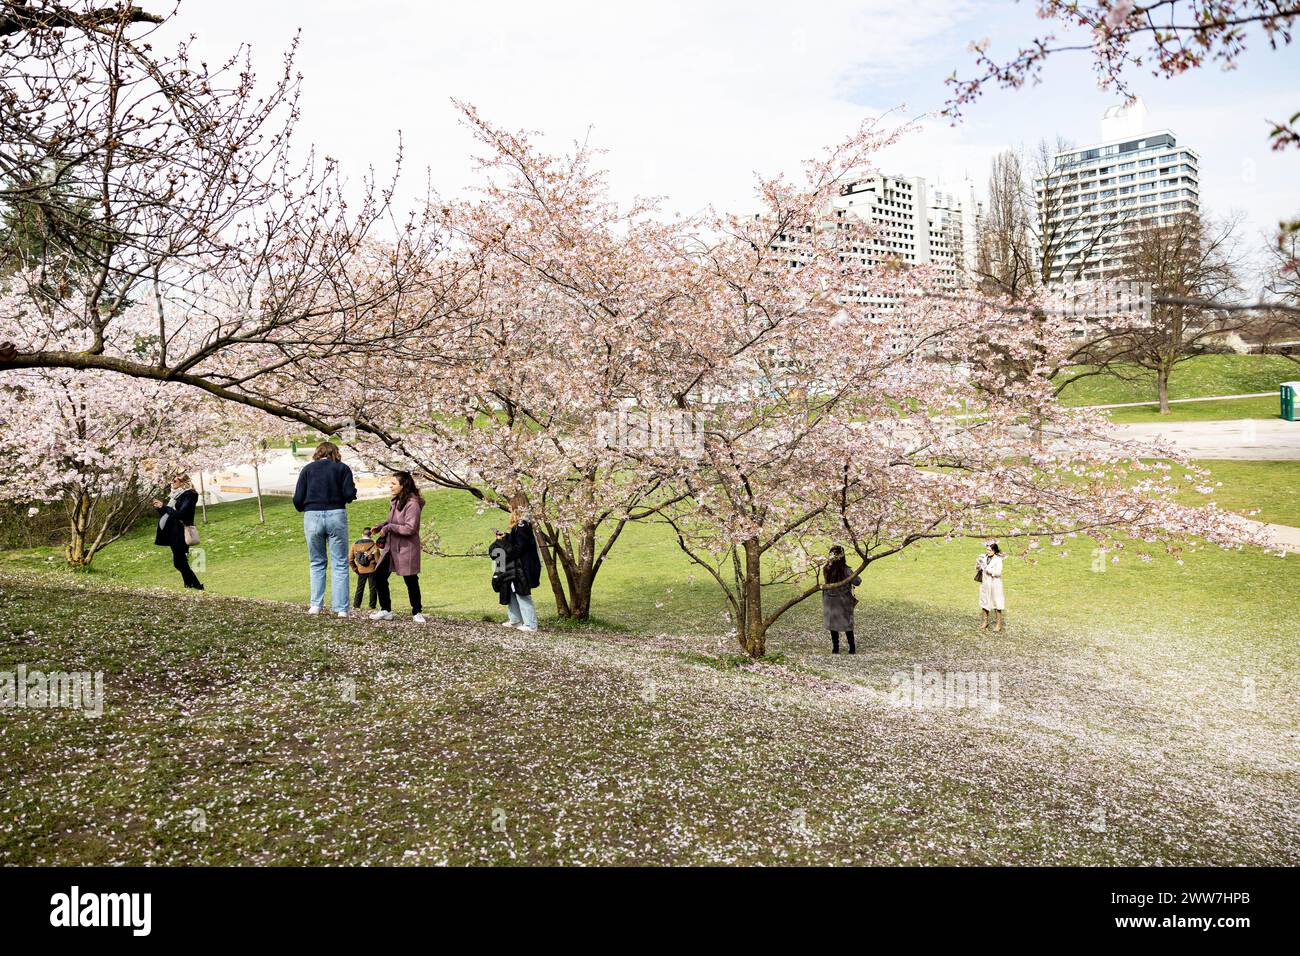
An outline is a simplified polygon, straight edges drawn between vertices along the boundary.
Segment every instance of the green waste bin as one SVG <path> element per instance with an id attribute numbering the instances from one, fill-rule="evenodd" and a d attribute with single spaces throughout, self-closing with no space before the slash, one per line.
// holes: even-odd
<path id="1" fill-rule="evenodd" d="M 1281 418 L 1288 421 L 1300 421 L 1298 417 L 1300 410 L 1297 400 L 1300 396 L 1300 381 L 1280 383 Z"/>

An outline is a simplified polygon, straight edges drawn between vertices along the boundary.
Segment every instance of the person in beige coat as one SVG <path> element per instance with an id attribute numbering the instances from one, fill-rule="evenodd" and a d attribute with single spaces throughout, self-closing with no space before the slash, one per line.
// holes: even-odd
<path id="1" fill-rule="evenodd" d="M 995 623 L 992 630 L 999 632 L 1003 630 L 1003 614 L 1005 607 L 1005 599 L 1002 576 L 1003 570 L 1003 560 L 997 542 L 989 542 L 986 546 L 985 553 L 980 556 L 976 565 L 980 580 L 980 605 L 983 619 L 979 629 L 989 629 L 990 613 L 995 614 Z"/>

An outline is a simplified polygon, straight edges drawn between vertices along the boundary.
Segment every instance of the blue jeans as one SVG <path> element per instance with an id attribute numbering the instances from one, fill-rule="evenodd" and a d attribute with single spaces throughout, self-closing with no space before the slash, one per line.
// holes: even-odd
<path id="1" fill-rule="evenodd" d="M 516 625 L 522 624 L 527 627 L 537 628 L 537 616 L 535 606 L 531 595 L 523 596 L 511 591 L 508 607 L 508 618 L 510 623 Z"/>
<path id="2" fill-rule="evenodd" d="M 323 606 L 325 592 L 327 557 L 332 580 L 332 608 L 335 612 L 348 611 L 350 582 L 347 558 L 349 545 L 348 536 L 347 513 L 344 508 L 325 511 L 308 511 L 304 513 L 304 529 L 308 547 L 310 566 L 310 605 L 318 608 Z"/>

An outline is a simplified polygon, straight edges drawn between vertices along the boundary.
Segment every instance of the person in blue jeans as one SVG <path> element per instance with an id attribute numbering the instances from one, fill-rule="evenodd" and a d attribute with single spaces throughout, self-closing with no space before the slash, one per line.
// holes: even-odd
<path id="1" fill-rule="evenodd" d="M 295 509 L 304 514 L 304 528 L 310 563 L 310 602 L 308 614 L 319 614 L 324 603 L 327 559 L 332 580 L 332 610 L 340 618 L 348 617 L 350 581 L 348 567 L 349 540 L 346 508 L 357 496 L 351 469 L 342 462 L 338 446 L 326 440 L 317 446 L 312 461 L 300 471 L 294 496 Z"/>
<path id="2" fill-rule="evenodd" d="M 531 522 L 523 515 L 528 500 L 520 493 L 511 497 L 509 529 L 506 533 L 494 528 L 495 539 L 487 551 L 493 562 L 492 588 L 498 594 L 499 602 L 507 608 L 507 619 L 502 626 L 529 632 L 537 631 L 537 615 L 531 592 L 540 585 L 541 563 Z"/>

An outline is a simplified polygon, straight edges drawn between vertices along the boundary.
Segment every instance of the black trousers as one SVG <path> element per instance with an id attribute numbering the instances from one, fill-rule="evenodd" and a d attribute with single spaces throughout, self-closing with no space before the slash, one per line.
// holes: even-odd
<path id="1" fill-rule="evenodd" d="M 199 580 L 189 565 L 188 558 L 189 545 L 183 543 L 174 543 L 170 545 L 173 556 L 173 565 L 181 574 L 185 587 L 198 589 L 200 585 Z"/>
<path id="2" fill-rule="evenodd" d="M 366 574 L 358 574 L 358 582 L 353 603 L 355 608 L 361 608 L 363 599 L 369 583 L 369 608 L 373 610 L 376 606 L 377 598 L 376 582 L 374 580 L 375 574 L 373 572 Z"/>
<path id="3" fill-rule="evenodd" d="M 845 633 L 848 643 L 849 653 L 856 653 L 854 631 L 848 629 Z M 835 631 L 830 631 L 833 644 L 833 652 L 838 653 L 839 649 L 839 632 Z"/>
<path id="4" fill-rule="evenodd" d="M 379 605 L 382 610 L 391 612 L 391 597 L 388 580 L 391 574 L 391 555 L 386 554 L 384 558 L 371 576 L 375 578 L 374 584 L 377 591 Z M 406 575 L 401 577 L 404 580 L 413 614 L 419 614 L 422 610 L 421 592 L 418 575 Z"/>

